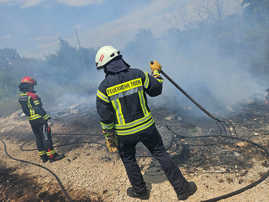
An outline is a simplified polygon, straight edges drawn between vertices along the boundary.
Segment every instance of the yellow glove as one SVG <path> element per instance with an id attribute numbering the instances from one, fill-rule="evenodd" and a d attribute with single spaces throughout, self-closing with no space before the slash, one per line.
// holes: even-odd
<path id="1" fill-rule="evenodd" d="M 116 141 L 111 138 L 105 138 L 106 140 L 106 146 L 108 150 L 108 151 L 113 153 L 118 151 L 117 147 L 115 143 L 115 142 Z"/>
<path id="2" fill-rule="evenodd" d="M 161 71 L 162 67 L 158 61 L 155 60 L 150 62 L 150 67 L 153 74 L 154 75 L 156 73 L 160 74 L 158 73 Z"/>
<path id="3" fill-rule="evenodd" d="M 118 151 L 117 146 L 118 145 L 117 138 L 114 133 L 113 130 L 105 131 L 103 129 L 103 135 L 105 136 L 105 140 L 106 146 L 109 152 L 116 152 Z"/>

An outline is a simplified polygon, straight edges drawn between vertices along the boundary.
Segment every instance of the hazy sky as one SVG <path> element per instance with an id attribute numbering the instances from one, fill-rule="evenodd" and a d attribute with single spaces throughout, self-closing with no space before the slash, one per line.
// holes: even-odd
<path id="1" fill-rule="evenodd" d="M 76 45 L 75 36 L 74 32 L 77 30 L 82 46 L 87 47 L 98 47 L 107 44 L 111 44 L 120 48 L 124 47 L 135 35 L 141 29 L 149 29 L 153 32 L 155 36 L 160 36 L 169 29 L 174 27 L 183 28 L 185 24 L 207 17 L 207 14 L 214 15 L 216 0 L 118 0 L 0 0 L 0 48 L 16 48 L 23 56 L 43 56 L 53 52 L 57 49 L 57 41 L 59 37 L 68 40 L 72 45 Z M 225 15 L 240 11 L 240 4 L 241 0 L 219 0 L 223 5 L 223 11 Z"/>

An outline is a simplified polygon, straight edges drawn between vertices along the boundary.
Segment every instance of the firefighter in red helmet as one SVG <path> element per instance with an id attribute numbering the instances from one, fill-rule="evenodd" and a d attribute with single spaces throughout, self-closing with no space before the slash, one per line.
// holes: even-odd
<path id="1" fill-rule="evenodd" d="M 22 78 L 21 83 L 20 81 L 19 89 L 21 92 L 19 99 L 19 102 L 25 115 L 29 117 L 29 121 L 33 132 L 36 138 L 36 143 L 40 158 L 44 162 L 48 161 L 53 162 L 64 158 L 64 155 L 59 154 L 54 150 L 52 140 L 50 127 L 52 124 L 50 116 L 45 111 L 42 106 L 41 100 L 34 90 L 34 86 L 37 85 L 36 80 L 31 77 L 27 76 Z"/>

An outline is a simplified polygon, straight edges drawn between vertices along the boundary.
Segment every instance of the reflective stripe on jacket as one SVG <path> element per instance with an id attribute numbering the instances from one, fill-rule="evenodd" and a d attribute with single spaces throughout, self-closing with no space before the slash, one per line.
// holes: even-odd
<path id="1" fill-rule="evenodd" d="M 97 111 L 101 118 L 101 122 L 100 123 L 103 130 L 113 129 L 117 135 L 128 135 L 137 133 L 148 128 L 154 124 L 154 120 L 153 119 L 149 108 L 147 104 L 147 99 L 146 94 L 152 96 L 156 96 L 161 94 L 162 90 L 162 78 L 157 79 L 150 75 L 138 69 L 131 68 L 124 71 L 113 74 L 107 74 L 106 78 L 101 83 L 97 91 L 97 100 L 96 98 Z"/>
<path id="2" fill-rule="evenodd" d="M 21 93 L 19 98 L 19 102 L 25 115 L 29 117 L 29 120 L 33 120 L 37 119 L 42 118 L 45 120 L 49 119 L 50 118 L 49 116 L 43 108 L 42 105 L 41 100 L 35 93 L 31 92 L 24 92 L 26 93 Z"/>

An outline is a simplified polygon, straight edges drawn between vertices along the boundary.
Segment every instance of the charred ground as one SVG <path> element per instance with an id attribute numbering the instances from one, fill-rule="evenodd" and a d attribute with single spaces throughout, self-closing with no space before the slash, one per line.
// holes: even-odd
<path id="1" fill-rule="evenodd" d="M 234 190 L 253 182 L 268 171 L 269 162 L 262 150 L 246 142 L 217 136 L 221 134 L 213 121 L 203 118 L 196 118 L 190 119 L 181 113 L 171 111 L 164 108 L 157 110 L 152 110 L 158 127 L 163 137 L 165 145 L 174 160 L 183 171 L 188 179 L 192 179 L 197 182 L 201 192 L 190 201 L 198 201 L 226 193 Z M 58 151 L 66 153 L 66 157 L 62 162 L 48 166 L 63 179 L 63 183 L 70 194 L 75 200 L 110 201 L 122 201 L 129 200 L 125 194 L 125 187 L 129 185 L 118 156 L 107 153 L 104 146 L 104 141 L 99 132 L 98 120 L 90 112 L 82 114 L 78 112 L 55 113 L 56 123 L 54 127 L 54 141 Z M 56 182 L 51 176 L 38 173 L 44 171 L 40 171 L 29 174 L 24 168 L 30 167 L 23 164 L 10 163 L 9 159 L 1 155 L 7 168 L 4 169 L 6 178 L 15 179 L 11 182 L 3 178 L 4 191 L 3 200 L 16 198 L 25 201 L 23 197 L 32 197 L 31 200 L 60 201 L 65 200 Z M 260 103 L 251 103 L 253 104 L 242 105 L 239 113 L 231 113 L 228 119 L 233 122 L 238 133 L 234 136 L 250 140 L 265 147 L 269 148 L 269 107 Z M 8 117 L 1 119 L 1 137 L 6 140 L 13 156 L 19 151 L 19 156 L 41 163 L 35 155 L 33 136 L 23 117 L 17 112 Z M 174 200 L 173 193 L 166 193 L 159 185 L 166 184 L 167 180 L 159 166 L 158 162 L 151 160 L 149 152 L 142 145 L 138 145 L 138 161 L 146 181 L 152 189 L 154 196 L 149 200 L 156 201 L 161 201 L 166 197 L 170 197 L 170 201 Z M 263 187 L 268 187 L 268 179 L 262 184 L 257 186 L 255 193 L 248 191 L 230 200 L 240 199 L 256 194 L 260 201 L 269 196 Z M 94 172 L 91 176 L 84 174 L 91 169 L 90 164 L 94 168 L 100 166 L 110 170 L 100 170 L 99 178 L 108 178 L 112 181 L 100 181 Z M 25 184 L 22 191 L 14 192 L 9 196 L 15 185 L 16 190 L 20 190 L 19 184 Z M 122 171 L 119 177 L 116 170 L 111 173 L 111 169 Z M 82 171 L 83 175 L 75 172 L 74 168 Z M 83 178 L 94 178 L 91 180 L 81 182 Z M 23 189 L 30 190 L 28 195 L 24 194 Z M 41 177 L 49 178 L 42 183 Z M 58 173 L 63 168 L 67 173 Z M 112 178 L 118 182 L 114 186 Z M 213 137 L 198 137 L 208 135 Z M 124 184 L 119 180 L 124 178 Z M 97 181 L 99 189 L 95 188 Z M 69 172 L 72 177 L 68 176 Z"/>

